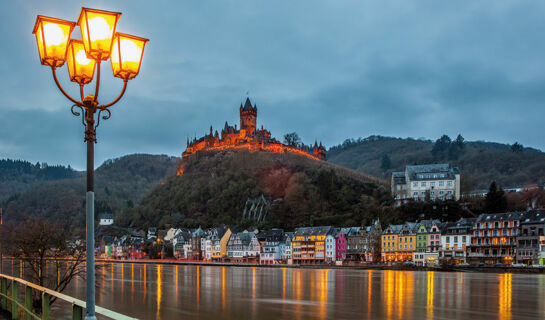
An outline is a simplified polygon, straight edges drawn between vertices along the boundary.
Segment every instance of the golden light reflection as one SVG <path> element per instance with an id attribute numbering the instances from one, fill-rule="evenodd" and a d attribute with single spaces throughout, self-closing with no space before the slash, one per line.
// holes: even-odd
<path id="1" fill-rule="evenodd" d="M 200 304 L 200 266 L 197 266 L 197 310 L 199 310 Z"/>
<path id="2" fill-rule="evenodd" d="M 131 302 L 134 302 L 134 263 L 131 263 Z"/>
<path id="3" fill-rule="evenodd" d="M 405 298 L 407 294 L 405 291 L 405 272 L 396 272 L 395 275 L 395 291 L 396 309 L 397 313 L 396 314 L 396 318 L 401 319 L 403 318 L 403 314 L 404 296 Z"/>
<path id="4" fill-rule="evenodd" d="M 225 309 L 225 266 L 223 266 L 222 269 L 221 277 L 222 289 L 222 311 L 226 310 Z"/>
<path id="5" fill-rule="evenodd" d="M 160 319 L 160 309 L 161 305 L 162 289 L 162 265 L 158 264 L 157 267 L 157 310 L 156 319 Z"/>
<path id="6" fill-rule="evenodd" d="M 256 267 L 252 267 L 252 315 L 255 316 L 256 302 L 256 280 L 255 275 L 256 271 Z"/>
<path id="7" fill-rule="evenodd" d="M 114 286 L 114 263 L 111 263 L 111 270 L 110 274 L 111 278 L 111 285 L 113 289 Z"/>
<path id="8" fill-rule="evenodd" d="M 143 290 L 143 294 L 144 302 L 145 302 L 147 294 L 147 264 L 144 264 L 143 275 L 143 286 L 144 286 Z"/>
<path id="9" fill-rule="evenodd" d="M 286 268 L 282 268 L 282 299 L 286 300 Z"/>
<path id="10" fill-rule="evenodd" d="M 327 317 L 327 304 L 328 296 L 327 298 L 328 288 L 328 277 L 329 269 L 325 269 L 321 271 L 320 286 L 320 314 L 322 319 L 326 319 Z"/>
<path id="11" fill-rule="evenodd" d="M 388 319 L 392 319 L 393 314 L 394 302 L 394 293 L 395 285 L 394 281 L 395 271 L 387 270 L 386 272 L 385 270 L 384 280 L 385 284 L 384 285 L 384 296 L 386 311 L 386 318 Z"/>
<path id="12" fill-rule="evenodd" d="M 368 313 L 368 318 L 370 318 L 372 305 L 371 303 L 372 301 L 371 296 L 372 298 L 372 276 L 373 270 L 369 270 L 368 273 L 368 291 L 367 295 L 368 301 L 367 309 Z"/>
<path id="13" fill-rule="evenodd" d="M 176 265 L 175 268 L 175 296 L 177 302 L 178 300 L 178 290 L 179 292 L 178 287 L 178 265 Z"/>
<path id="14" fill-rule="evenodd" d="M 512 274 L 500 274 L 499 295 L 499 320 L 510 320 L 512 316 L 511 312 L 512 294 Z"/>
<path id="15" fill-rule="evenodd" d="M 124 263 L 121 263 L 121 292 L 123 296 L 124 286 Z"/>
<path id="16" fill-rule="evenodd" d="M 434 315 L 434 305 L 433 307 L 434 301 L 434 271 L 428 271 L 427 274 L 427 319 L 433 319 Z"/>
<path id="17" fill-rule="evenodd" d="M 20 278 L 22 279 L 24 275 L 24 264 L 22 260 L 20 262 Z"/>

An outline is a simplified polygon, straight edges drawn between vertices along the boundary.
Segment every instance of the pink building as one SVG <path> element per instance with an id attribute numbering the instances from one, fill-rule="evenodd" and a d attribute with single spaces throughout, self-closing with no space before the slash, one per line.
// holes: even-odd
<path id="1" fill-rule="evenodd" d="M 428 246 L 427 251 L 430 252 L 438 252 L 441 248 L 441 233 L 439 221 L 432 221 L 432 223 L 428 230 Z"/>
<path id="2" fill-rule="evenodd" d="M 342 230 L 337 234 L 336 239 L 336 259 L 337 261 L 341 261 L 345 260 L 346 256 L 346 246 L 347 244 L 346 235 Z"/>

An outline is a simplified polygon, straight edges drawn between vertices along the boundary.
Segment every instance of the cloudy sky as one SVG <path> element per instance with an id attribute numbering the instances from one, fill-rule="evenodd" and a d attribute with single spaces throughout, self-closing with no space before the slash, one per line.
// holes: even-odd
<path id="1" fill-rule="evenodd" d="M 129 153 L 159 153 L 178 155 L 185 149 L 186 137 L 205 134 L 211 125 L 218 129 L 227 121 L 238 124 L 238 107 L 248 94 L 259 107 L 258 121 L 278 137 L 296 130 L 307 144 L 317 139 L 329 147 L 346 139 L 375 134 L 394 136 L 435 139 L 445 133 L 455 137 L 459 132 L 467 139 L 511 143 L 515 141 L 541 149 L 545 148 L 542 132 L 545 109 L 545 3 L 540 1 L 272 1 L 185 1 L 11 1 L 3 3 L 0 27 L 2 43 L 0 73 L 0 156 L 84 168 L 83 126 L 70 112 L 70 104 L 56 89 L 49 68 L 39 64 L 35 39 L 31 32 L 38 14 L 76 21 L 82 6 L 123 12 L 118 31 L 150 38 L 139 77 L 129 82 L 128 90 L 122 101 L 113 107 L 112 117 L 98 128 L 97 163 Z M 113 78 L 107 61 L 100 96 L 103 102 L 115 98 L 121 87 L 121 80 Z M 69 83 L 65 66 L 60 72 L 61 81 L 68 91 L 76 95 L 77 85 Z M 80 37 L 78 28 L 72 36 Z"/>

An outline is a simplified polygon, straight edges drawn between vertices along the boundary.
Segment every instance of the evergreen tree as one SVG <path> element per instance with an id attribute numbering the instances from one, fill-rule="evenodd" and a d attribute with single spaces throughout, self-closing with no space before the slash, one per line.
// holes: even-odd
<path id="1" fill-rule="evenodd" d="M 511 151 L 515 153 L 519 153 L 523 151 L 523 145 L 517 142 L 515 142 L 511 147 Z"/>
<path id="2" fill-rule="evenodd" d="M 455 141 L 454 140 L 454 144 L 460 148 L 461 149 L 463 149 L 465 146 L 465 139 L 461 136 L 463 135 L 459 134 L 458 135 Z"/>
<path id="3" fill-rule="evenodd" d="M 443 135 L 443 136 L 435 141 L 434 145 L 431 152 L 434 157 L 438 157 L 440 154 L 449 149 L 450 146 L 452 141 L 450 137 L 447 135 Z"/>
<path id="4" fill-rule="evenodd" d="M 390 157 L 386 154 L 385 153 L 382 157 L 381 162 L 381 168 L 385 171 L 391 168 L 391 161 Z"/>
<path id="5" fill-rule="evenodd" d="M 507 208 L 507 199 L 504 192 L 502 188 L 498 188 L 496 183 L 497 182 L 493 181 L 490 186 L 489 191 L 485 198 L 485 209 L 484 207 L 485 212 L 494 213 L 498 213 L 505 212 Z"/>

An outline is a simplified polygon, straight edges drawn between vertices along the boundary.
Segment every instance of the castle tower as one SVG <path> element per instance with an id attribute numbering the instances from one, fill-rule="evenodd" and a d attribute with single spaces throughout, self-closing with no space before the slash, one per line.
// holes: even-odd
<path id="1" fill-rule="evenodd" d="M 248 97 L 244 105 L 244 106 L 240 105 L 240 130 L 244 129 L 246 132 L 246 134 L 253 134 L 256 129 L 257 107 L 252 105 Z"/>

